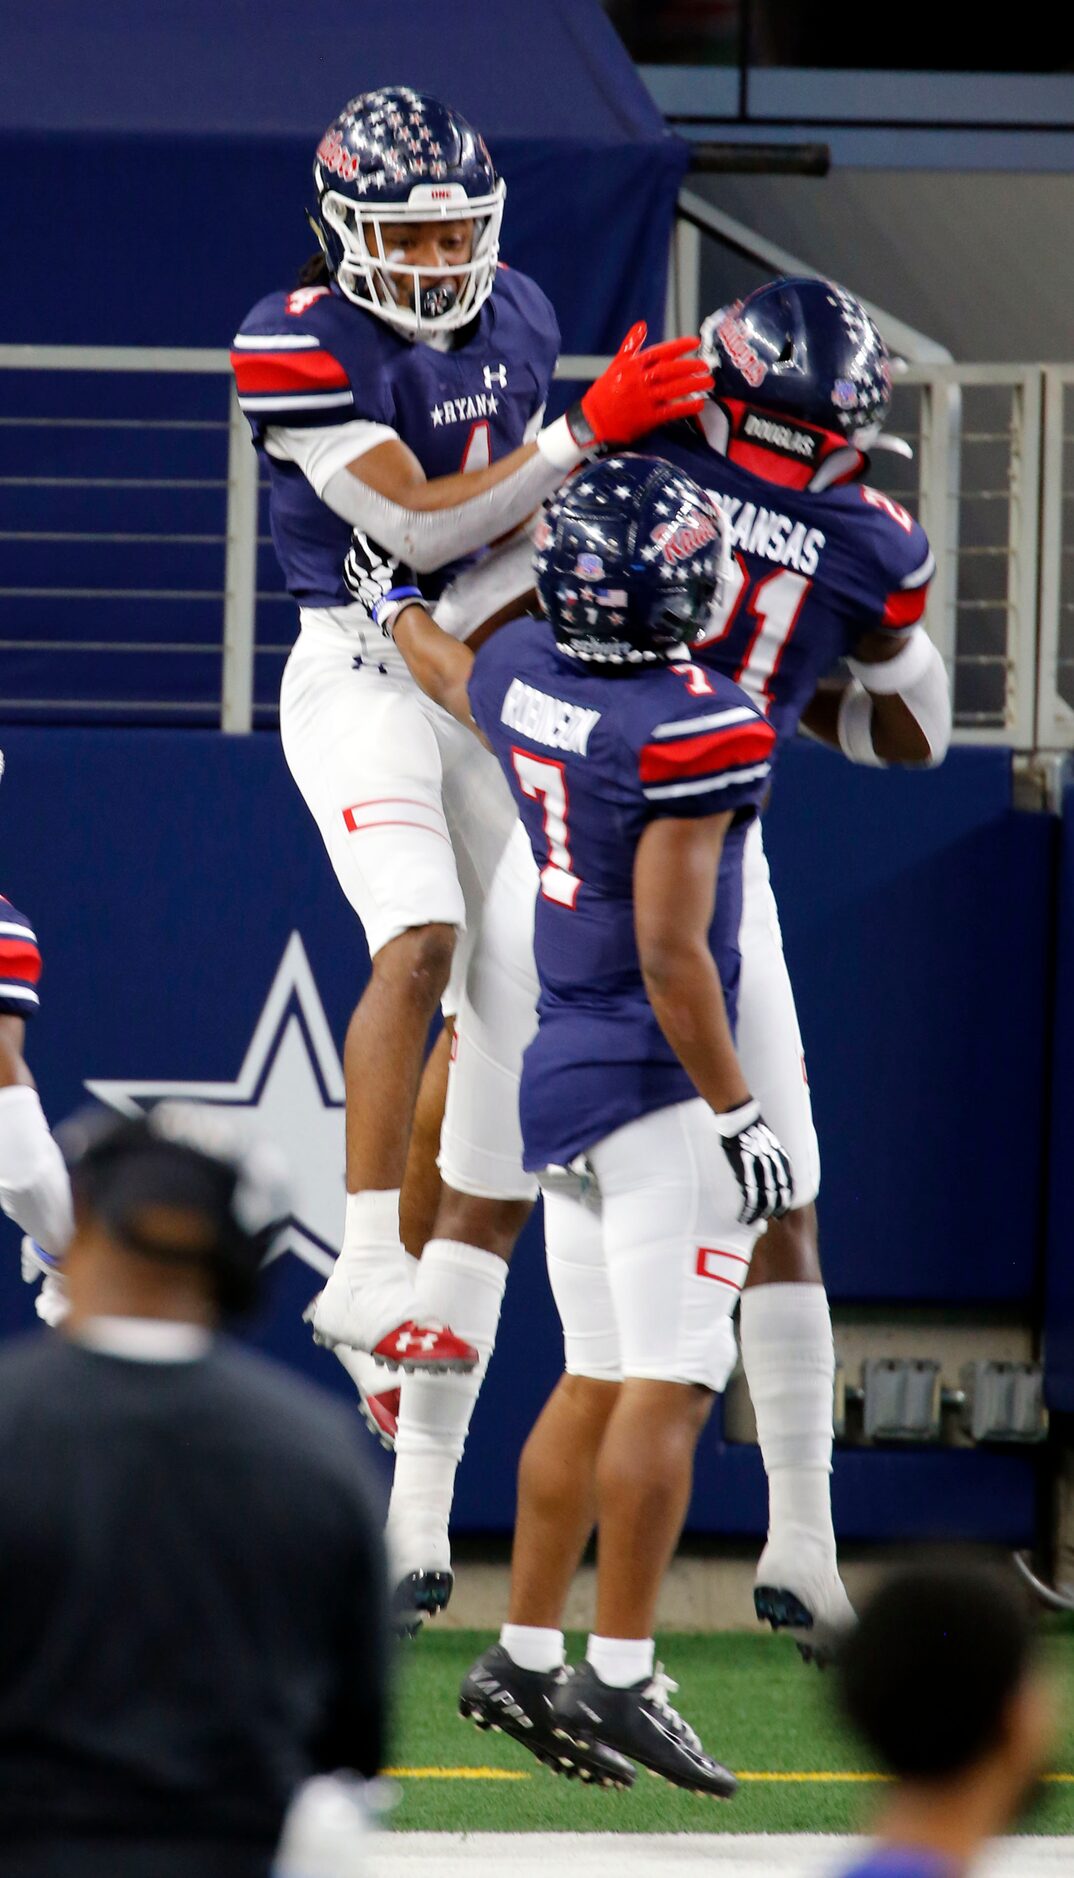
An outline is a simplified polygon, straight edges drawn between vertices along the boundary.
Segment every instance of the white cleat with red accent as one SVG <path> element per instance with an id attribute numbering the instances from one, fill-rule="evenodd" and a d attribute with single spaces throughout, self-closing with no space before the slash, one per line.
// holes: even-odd
<path id="1" fill-rule="evenodd" d="M 359 1411 L 369 1431 L 390 1452 L 395 1450 L 401 1392 L 399 1385 L 384 1387 L 384 1368 L 367 1352 L 359 1351 L 343 1344 L 337 1344 L 333 1352 L 357 1390 Z M 312 1324 L 316 1299 L 303 1312 L 304 1320 Z"/>
<path id="2" fill-rule="evenodd" d="M 345 1253 L 338 1258 L 320 1294 L 312 1302 L 308 1315 L 315 1341 L 332 1350 L 341 1345 L 370 1354 L 376 1362 L 409 1373 L 425 1371 L 432 1373 L 468 1372 L 478 1363 L 478 1351 L 441 1323 L 415 1321 L 413 1296 L 408 1285 L 393 1284 L 388 1277 L 370 1279 L 364 1270 L 357 1283 Z"/>

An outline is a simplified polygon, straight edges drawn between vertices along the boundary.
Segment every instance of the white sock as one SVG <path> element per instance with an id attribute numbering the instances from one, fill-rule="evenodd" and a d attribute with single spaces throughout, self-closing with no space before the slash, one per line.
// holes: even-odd
<path id="1" fill-rule="evenodd" d="M 612 1687 L 627 1688 L 652 1677 L 654 1664 L 654 1640 L 606 1638 L 591 1633 L 587 1643 L 586 1658 L 602 1681 Z"/>
<path id="2" fill-rule="evenodd" d="M 347 1194 L 343 1242 L 330 1283 L 345 1286 L 350 1295 L 360 1301 L 361 1320 L 374 1341 L 413 1316 L 413 1292 L 407 1258 L 399 1237 L 399 1189 L 389 1190 L 365 1190 Z"/>
<path id="3" fill-rule="evenodd" d="M 834 1356 L 830 1312 L 824 1287 L 816 1283 L 780 1283 L 747 1287 L 740 1303 L 740 1339 L 743 1363 L 757 1422 L 758 1437 L 769 1485 L 769 1544 L 791 1552 L 800 1547 L 836 1554 L 830 1497 Z"/>
<path id="4" fill-rule="evenodd" d="M 565 1660 L 565 1640 L 561 1630 L 506 1624 L 501 1627 L 500 1643 L 516 1666 L 526 1670 L 549 1673 L 563 1666 Z"/>
<path id="5" fill-rule="evenodd" d="M 70 1183 L 63 1157 L 50 1132 L 35 1088 L 21 1084 L 0 1087 L 0 1207 L 26 1232 L 54 1256 L 63 1256 L 74 1230 Z"/>
<path id="6" fill-rule="evenodd" d="M 461 1459 L 472 1415 L 494 1344 L 507 1275 L 506 1261 L 486 1251 L 455 1241 L 435 1239 L 427 1243 L 418 1267 L 414 1308 L 417 1320 L 443 1322 L 479 1350 L 479 1363 L 469 1374 L 407 1375 L 403 1377 L 394 1479 L 388 1518 L 388 1534 L 394 1566 L 400 1576 L 414 1569 L 446 1569 L 450 1561 L 447 1534 L 457 1468 Z"/>

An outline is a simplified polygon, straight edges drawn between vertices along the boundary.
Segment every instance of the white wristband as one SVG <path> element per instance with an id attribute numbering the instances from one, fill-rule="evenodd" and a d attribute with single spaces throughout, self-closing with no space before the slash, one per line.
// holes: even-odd
<path id="1" fill-rule="evenodd" d="M 885 766 L 874 750 L 872 739 L 873 700 L 869 692 L 853 677 L 842 693 L 838 712 L 837 733 L 840 750 L 852 762 L 862 766 L 878 768 Z"/>
<path id="2" fill-rule="evenodd" d="M 568 474 L 586 459 L 587 450 L 578 444 L 570 428 L 565 414 L 539 432 L 535 440 L 538 452 L 550 465 L 564 475 Z"/>
<path id="3" fill-rule="evenodd" d="M 750 1097 L 748 1101 L 731 1111 L 714 1112 L 714 1118 L 718 1132 L 725 1139 L 735 1136 L 758 1119 L 760 1114 L 760 1106 L 756 1099 Z"/>
<path id="4" fill-rule="evenodd" d="M 903 692 L 906 687 L 914 684 L 929 667 L 933 656 L 932 644 L 923 627 L 915 626 L 907 633 L 899 650 L 891 659 L 879 662 L 867 662 L 848 657 L 846 664 L 853 677 L 869 691 L 877 695 L 895 695 Z"/>

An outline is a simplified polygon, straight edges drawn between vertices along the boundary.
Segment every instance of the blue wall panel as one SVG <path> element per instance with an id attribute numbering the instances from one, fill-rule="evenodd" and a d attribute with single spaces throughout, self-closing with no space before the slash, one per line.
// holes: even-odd
<path id="1" fill-rule="evenodd" d="M 1060 884 L 1058 898 L 1050 1148 L 1049 1221 L 1045 1332 L 1047 1396 L 1050 1408 L 1074 1415 L 1074 1133 L 1074 785 L 1065 791 L 1061 832 Z"/>
<path id="2" fill-rule="evenodd" d="M 1007 759 L 989 752 L 958 752 L 935 777 L 863 776 L 812 748 L 790 750 L 771 813 L 769 843 L 800 1000 L 826 1164 L 823 1212 L 825 1261 L 836 1298 L 1025 1301 L 1033 1290 L 1037 1265 L 1052 822 L 1011 811 Z M 297 1148 L 295 1250 L 322 1259 L 341 1221 L 339 1043 L 368 968 L 363 942 L 271 734 L 231 739 L 206 731 L 19 731 L 4 737 L 8 768 L 0 794 L 0 887 L 35 918 L 45 954 L 42 1013 L 31 1029 L 28 1049 L 52 1118 L 74 1107 L 86 1081 L 213 1084 Z M 945 1531 L 1024 1539 L 1031 1532 L 1034 1470 L 1029 1456 L 847 1453 L 836 1465 L 836 1500 L 845 1534 Z M 528 1230 L 508 1292 L 503 1331 L 460 1480 L 459 1526 L 504 1529 L 512 1518 L 516 1453 L 559 1367 L 558 1336 L 536 1229 Z M 717 1423 L 705 1439 L 691 1521 L 699 1530 L 758 1532 L 763 1525 L 763 1489 L 756 1451 L 723 1446 Z M 277 1266 L 256 1339 L 345 1395 L 350 1387 L 334 1359 L 314 1349 L 297 1319 L 319 1278 L 292 1252 Z M 29 1299 L 15 1275 L 15 1233 L 0 1233 L 0 1325 L 30 1322 Z M 295 969 L 294 933 L 300 934 L 309 973 Z"/>

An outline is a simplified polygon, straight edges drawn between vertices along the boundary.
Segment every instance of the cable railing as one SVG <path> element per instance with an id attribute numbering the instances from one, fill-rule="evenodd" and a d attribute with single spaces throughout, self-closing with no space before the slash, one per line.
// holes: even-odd
<path id="1" fill-rule="evenodd" d="M 279 679 L 295 630 L 295 606 L 283 589 L 269 539 L 266 493 L 223 350 L 0 346 L 3 416 L 0 423 L 0 716 L 18 721 L 205 723 L 238 733 L 274 721 Z M 872 480 L 917 516 L 929 532 L 937 564 L 927 622 L 953 674 L 957 734 L 962 741 L 1008 744 L 1019 751 L 1074 748 L 1074 368 L 938 363 L 911 364 L 897 381 L 890 428 L 913 443 L 914 462 L 876 455 Z M 586 382 L 606 361 L 580 355 L 560 360 L 560 379 Z"/>

